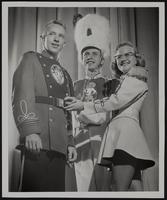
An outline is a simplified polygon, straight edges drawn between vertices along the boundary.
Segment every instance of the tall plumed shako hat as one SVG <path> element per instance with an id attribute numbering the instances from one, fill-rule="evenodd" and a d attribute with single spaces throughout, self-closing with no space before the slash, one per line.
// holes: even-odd
<path id="1" fill-rule="evenodd" d="M 110 41 L 110 30 L 109 21 L 104 17 L 100 15 L 96 14 L 87 14 L 87 15 L 83 17 L 76 23 L 74 35 L 76 45 L 78 53 L 78 58 L 81 63 L 82 61 L 82 54 L 84 50 L 90 47 L 94 47 L 100 49 L 102 52 L 104 57 L 106 57 L 110 55 L 110 51 L 109 47 Z"/>

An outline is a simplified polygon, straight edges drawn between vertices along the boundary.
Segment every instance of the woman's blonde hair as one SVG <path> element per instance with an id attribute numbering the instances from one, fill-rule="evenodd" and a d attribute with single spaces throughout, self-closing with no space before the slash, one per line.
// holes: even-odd
<path id="1" fill-rule="evenodd" d="M 115 52 L 117 52 L 119 48 L 123 47 L 124 46 L 129 46 L 133 48 L 134 50 L 135 56 L 137 61 L 136 65 L 138 66 L 145 67 L 145 61 L 142 55 L 140 54 L 139 53 L 137 49 L 131 42 L 127 41 L 125 42 L 123 42 L 117 45 Z M 122 73 L 118 68 L 115 57 L 114 60 L 111 64 L 111 68 L 113 75 L 117 78 L 119 78 L 122 74 Z"/>

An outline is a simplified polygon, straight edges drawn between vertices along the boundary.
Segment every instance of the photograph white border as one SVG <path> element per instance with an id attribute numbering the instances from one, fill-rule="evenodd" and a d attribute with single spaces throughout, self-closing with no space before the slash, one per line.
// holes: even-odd
<path id="1" fill-rule="evenodd" d="M 164 116 L 165 106 L 165 84 L 164 80 L 165 68 L 165 29 L 165 2 L 101 2 L 2 2 L 2 66 L 2 140 L 3 138 L 2 147 L 2 197 L 66 197 L 80 197 L 113 198 L 164 198 L 164 162 L 165 140 L 164 130 L 165 124 Z M 27 193 L 23 192 L 8 192 L 8 133 L 8 70 L 8 7 L 50 7 L 52 6 L 57 7 L 120 7 L 159 7 L 159 66 L 162 70 L 159 70 L 159 134 L 159 152 L 159 191 L 153 192 L 90 192 L 49 192 L 45 193 L 35 192 L 31 192 Z"/>

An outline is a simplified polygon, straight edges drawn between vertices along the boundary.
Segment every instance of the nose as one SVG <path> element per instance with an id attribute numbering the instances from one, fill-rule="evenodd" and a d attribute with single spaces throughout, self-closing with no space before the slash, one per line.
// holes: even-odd
<path id="1" fill-rule="evenodd" d="M 93 54 L 91 53 L 90 53 L 87 55 L 87 59 L 92 59 L 93 58 Z"/>
<path id="2" fill-rule="evenodd" d="M 55 34 L 53 40 L 55 41 L 59 41 L 59 37 L 56 35 Z"/>
<path id="3" fill-rule="evenodd" d="M 122 55 L 121 56 L 121 61 L 123 61 L 127 59 L 126 55 L 124 54 Z"/>

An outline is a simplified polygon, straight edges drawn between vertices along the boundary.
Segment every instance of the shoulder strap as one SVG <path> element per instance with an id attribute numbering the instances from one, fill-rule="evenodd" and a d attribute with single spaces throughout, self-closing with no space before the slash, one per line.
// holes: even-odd
<path id="1" fill-rule="evenodd" d="M 117 110 L 113 111 L 115 116 L 111 118 L 108 122 L 108 124 L 118 115 L 124 111 L 126 109 L 137 101 L 149 91 L 147 90 L 143 91 L 145 92 L 140 93 L 130 101 L 126 104 L 119 110 Z"/>

